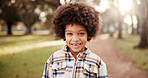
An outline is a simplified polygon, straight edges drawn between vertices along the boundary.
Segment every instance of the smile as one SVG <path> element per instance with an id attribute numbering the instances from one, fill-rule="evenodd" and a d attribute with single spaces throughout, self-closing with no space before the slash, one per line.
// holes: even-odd
<path id="1" fill-rule="evenodd" d="M 72 42 L 71 46 L 75 48 L 76 48 L 80 47 L 82 43 L 74 44 Z"/>

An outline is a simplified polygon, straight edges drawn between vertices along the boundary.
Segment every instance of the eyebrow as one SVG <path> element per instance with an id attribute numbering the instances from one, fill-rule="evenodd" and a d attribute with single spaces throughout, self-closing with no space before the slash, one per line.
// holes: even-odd
<path id="1" fill-rule="evenodd" d="M 66 30 L 66 32 L 69 32 L 73 30 L 71 30 Z M 87 31 L 85 30 L 78 30 L 81 31 Z"/>

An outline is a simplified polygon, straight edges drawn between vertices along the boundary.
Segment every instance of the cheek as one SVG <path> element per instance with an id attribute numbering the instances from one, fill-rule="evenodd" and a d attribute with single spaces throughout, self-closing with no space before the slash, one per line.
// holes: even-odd
<path id="1" fill-rule="evenodd" d="M 81 37 L 81 41 L 83 41 L 83 43 L 87 43 L 87 37 L 83 37 L 82 39 Z"/>
<path id="2" fill-rule="evenodd" d="M 71 38 L 67 36 L 66 37 L 65 35 L 65 39 L 68 40 Z"/>
<path id="3" fill-rule="evenodd" d="M 88 38 L 86 34 L 83 38 L 83 40 L 87 41 Z"/>
<path id="4" fill-rule="evenodd" d="M 71 38 L 70 37 L 66 37 L 66 39 L 65 37 L 66 43 L 70 42 Z"/>
<path id="5" fill-rule="evenodd" d="M 87 43 L 87 39 L 83 40 L 84 43 L 86 44 Z"/>

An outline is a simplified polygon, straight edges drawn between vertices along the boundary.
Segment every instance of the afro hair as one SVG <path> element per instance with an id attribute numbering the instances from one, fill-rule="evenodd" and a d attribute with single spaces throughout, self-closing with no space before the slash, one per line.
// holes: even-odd
<path id="1" fill-rule="evenodd" d="M 53 22 L 53 28 L 56 35 L 60 38 L 64 39 L 65 37 L 65 26 L 68 24 L 74 24 L 72 23 L 78 24 L 85 27 L 87 31 L 88 35 L 88 37 L 92 37 L 91 38 L 96 36 L 98 31 L 100 30 L 100 13 L 93 8 L 93 7 L 88 5 L 84 3 L 81 3 L 78 2 L 74 3 L 68 3 L 64 5 L 59 6 L 55 11 L 54 13 Z M 89 38 L 88 41 L 90 40 Z"/>

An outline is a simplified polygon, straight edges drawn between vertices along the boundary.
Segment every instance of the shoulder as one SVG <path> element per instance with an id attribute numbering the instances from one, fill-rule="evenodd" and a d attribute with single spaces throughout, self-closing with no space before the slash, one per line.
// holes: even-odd
<path id="1" fill-rule="evenodd" d="M 87 58 L 91 58 L 95 60 L 100 60 L 101 59 L 100 56 L 96 55 L 96 54 L 89 50 L 88 51 Z"/>
<path id="2" fill-rule="evenodd" d="M 98 55 L 89 50 L 89 57 L 98 58 L 100 58 Z"/>
<path id="3" fill-rule="evenodd" d="M 61 48 L 60 50 L 55 51 L 48 59 L 46 62 L 46 63 L 50 63 L 51 62 L 52 63 L 54 61 L 61 60 L 65 58 L 65 50 L 64 52 Z"/>
<path id="4" fill-rule="evenodd" d="M 105 63 L 103 61 L 100 57 L 101 56 L 96 55 L 96 54 L 89 50 L 87 51 L 89 51 L 86 57 L 87 62 L 94 64 L 100 65 Z"/>
<path id="5" fill-rule="evenodd" d="M 65 51 L 64 51 L 61 49 L 56 51 L 50 56 L 55 57 L 59 57 L 65 55 Z"/>

